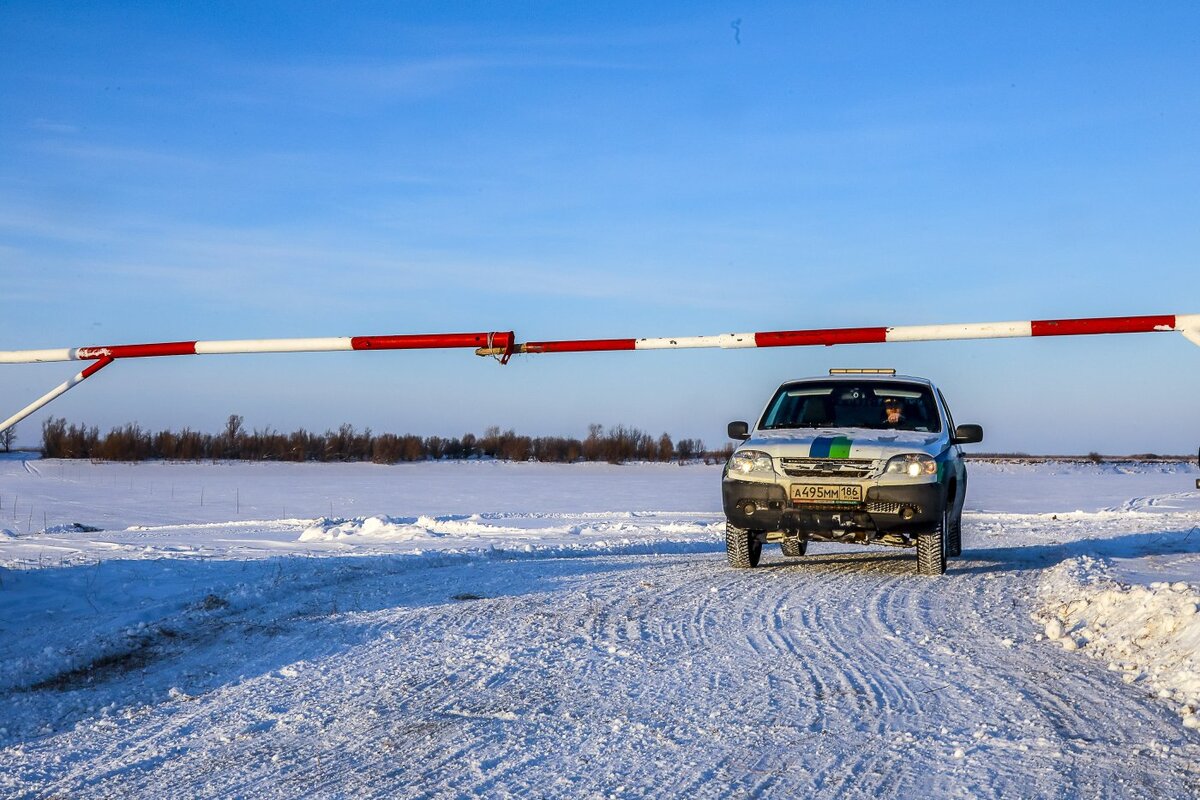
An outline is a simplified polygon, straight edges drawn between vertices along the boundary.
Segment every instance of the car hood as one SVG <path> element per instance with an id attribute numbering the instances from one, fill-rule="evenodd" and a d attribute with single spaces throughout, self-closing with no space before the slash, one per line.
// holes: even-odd
<path id="1" fill-rule="evenodd" d="M 881 459 L 904 453 L 922 452 L 935 457 L 943 451 L 949 443 L 943 434 L 907 431 L 890 431 L 861 428 L 837 428 L 769 431 L 756 431 L 753 437 L 745 441 L 738 449 L 751 449 L 763 451 L 776 458 L 826 458 Z"/>

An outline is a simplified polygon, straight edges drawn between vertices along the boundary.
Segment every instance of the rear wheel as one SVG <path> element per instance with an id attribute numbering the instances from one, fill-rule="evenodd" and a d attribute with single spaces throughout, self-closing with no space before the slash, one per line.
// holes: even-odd
<path id="1" fill-rule="evenodd" d="M 785 557 L 799 557 L 805 555 L 807 547 L 807 539 L 792 539 L 788 538 L 781 541 L 781 546 L 782 552 Z"/>
<path id="2" fill-rule="evenodd" d="M 762 542 L 755 532 L 737 527 L 727 521 L 726 540 L 727 559 L 730 566 L 736 568 L 752 568 L 757 566 L 761 558 Z"/>
<path id="3" fill-rule="evenodd" d="M 918 574 L 925 575 L 943 575 L 946 570 L 946 535 L 950 526 L 950 516 L 949 507 L 943 509 L 940 525 L 935 531 L 917 535 L 917 544 Z"/>
<path id="4" fill-rule="evenodd" d="M 962 550 L 961 536 L 962 530 L 962 514 L 960 509 L 949 523 L 948 534 L 946 542 L 947 555 L 953 557 L 961 556 Z"/>

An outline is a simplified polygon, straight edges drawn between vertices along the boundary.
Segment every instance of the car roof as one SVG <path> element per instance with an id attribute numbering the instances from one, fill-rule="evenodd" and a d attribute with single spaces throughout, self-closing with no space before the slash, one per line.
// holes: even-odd
<path id="1" fill-rule="evenodd" d="M 889 383 L 900 382 L 915 383 L 933 387 L 933 383 L 929 379 L 921 377 L 904 375 L 856 373 L 844 374 L 804 377 L 785 381 L 782 385 L 787 385 L 805 382 L 852 382 L 856 383 L 869 382 L 876 382 Z"/>

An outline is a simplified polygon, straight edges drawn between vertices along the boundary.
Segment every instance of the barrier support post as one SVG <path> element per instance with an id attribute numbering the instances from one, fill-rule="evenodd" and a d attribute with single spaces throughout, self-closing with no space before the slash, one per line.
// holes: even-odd
<path id="1" fill-rule="evenodd" d="M 111 356 L 104 356 L 52 390 L 25 407 L 12 416 L 0 423 L 0 433 L 16 424 L 33 413 L 114 361 Z"/>

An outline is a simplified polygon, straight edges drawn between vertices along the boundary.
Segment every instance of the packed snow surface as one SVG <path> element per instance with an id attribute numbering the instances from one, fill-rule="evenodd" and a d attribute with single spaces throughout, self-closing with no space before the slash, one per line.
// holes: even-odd
<path id="1" fill-rule="evenodd" d="M 724 562 L 718 467 L 701 465 L 371 464 L 103 464 L 0 459 L 0 796 L 54 797 L 675 797 L 1200 797 L 1200 501 L 1192 465 L 971 463 L 962 555 L 942 578 L 918 577 L 911 551 L 816 544 L 804 558 L 786 559 L 770 545 L 759 570 L 730 570 Z"/>
<path id="2" fill-rule="evenodd" d="M 1048 570 L 1041 587 L 1042 606 L 1032 617 L 1044 626 L 1045 637 L 1069 650 L 1080 650 L 1107 663 L 1108 669 L 1119 673 L 1127 684 L 1141 684 L 1156 692 L 1158 697 L 1176 704 L 1185 728 L 1200 728 L 1200 648 L 1200 581 L 1195 581 L 1194 558 L 1181 573 L 1194 580 L 1156 580 L 1144 585 L 1121 579 L 1120 559 L 1116 563 L 1081 555 Z"/>

